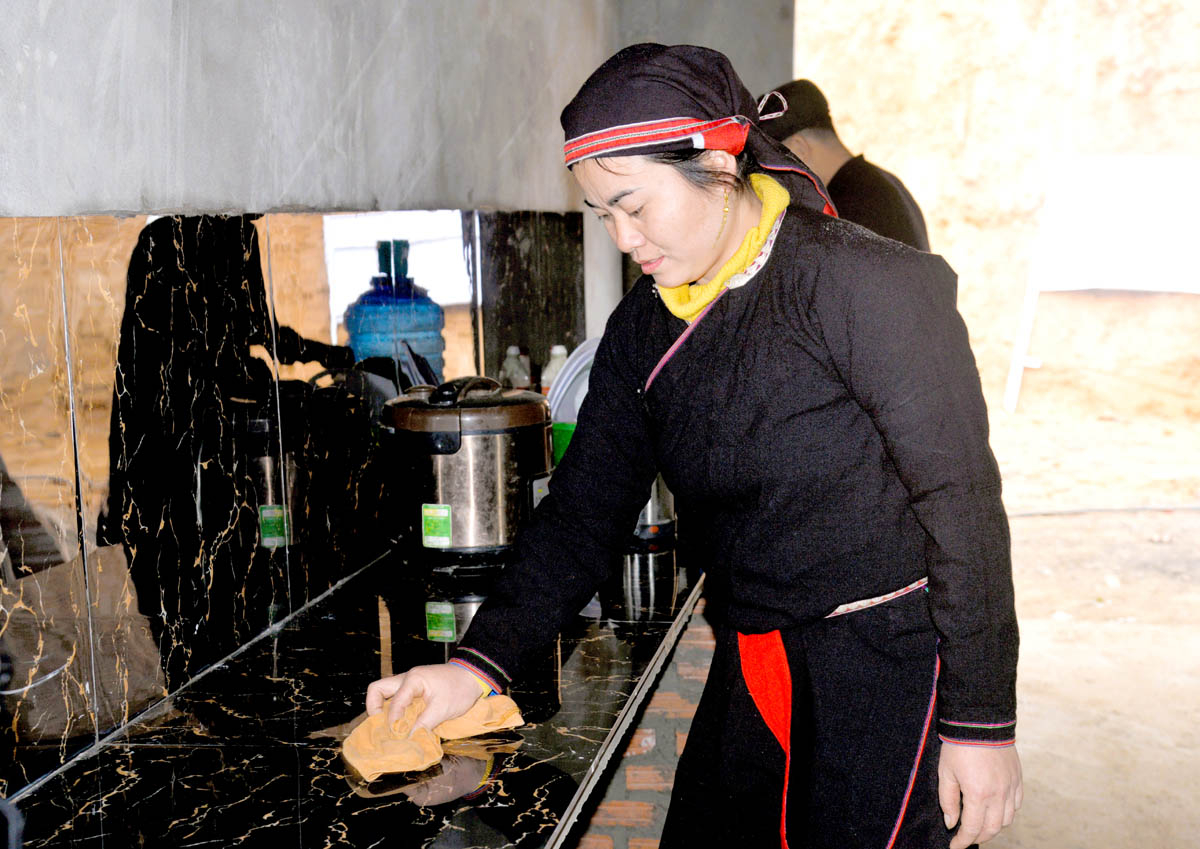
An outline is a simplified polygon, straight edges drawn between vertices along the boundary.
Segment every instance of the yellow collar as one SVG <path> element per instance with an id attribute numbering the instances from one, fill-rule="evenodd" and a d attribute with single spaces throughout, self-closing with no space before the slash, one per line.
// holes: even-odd
<path id="1" fill-rule="evenodd" d="M 778 182 L 765 174 L 757 173 L 750 175 L 751 186 L 762 203 L 762 212 L 759 224 L 748 231 L 739 248 L 711 280 L 701 284 L 688 284 L 675 287 L 658 287 L 658 291 L 664 303 L 673 314 L 690 323 L 720 292 L 732 276 L 746 269 L 761 251 L 776 220 L 790 202 L 790 197 L 786 189 Z"/>

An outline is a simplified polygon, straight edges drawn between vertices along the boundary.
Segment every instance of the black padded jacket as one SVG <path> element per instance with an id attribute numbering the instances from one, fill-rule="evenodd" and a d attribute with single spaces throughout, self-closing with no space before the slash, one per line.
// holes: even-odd
<path id="1" fill-rule="evenodd" d="M 675 496 L 689 557 L 705 568 L 709 611 L 744 633 L 763 632 L 820 619 L 842 603 L 881 595 L 927 575 L 930 612 L 940 640 L 939 719 L 946 737 L 996 744 L 1013 737 L 1017 644 L 1008 529 L 997 466 L 988 444 L 988 419 L 966 328 L 956 309 L 956 276 L 944 261 L 804 207 L 789 206 L 769 260 L 750 282 L 723 294 L 645 391 L 648 375 L 687 326 L 661 304 L 651 278 L 641 278 L 612 314 L 598 349 L 572 443 L 550 482 L 549 493 L 518 540 L 518 557 L 476 616 L 456 655 L 504 685 L 587 602 L 619 557 L 659 470 Z"/>

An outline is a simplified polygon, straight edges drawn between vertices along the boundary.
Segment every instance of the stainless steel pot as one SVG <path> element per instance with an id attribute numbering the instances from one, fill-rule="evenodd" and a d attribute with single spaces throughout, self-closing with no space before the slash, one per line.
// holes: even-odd
<path id="1" fill-rule="evenodd" d="M 383 406 L 382 422 L 396 433 L 396 444 L 416 470 L 407 509 L 419 510 L 420 547 L 453 552 L 475 552 L 506 548 L 514 542 L 517 530 L 527 519 L 551 469 L 551 433 L 548 401 L 539 393 L 501 388 L 498 382 L 481 376 L 452 380 L 437 387 L 415 386 Z"/>

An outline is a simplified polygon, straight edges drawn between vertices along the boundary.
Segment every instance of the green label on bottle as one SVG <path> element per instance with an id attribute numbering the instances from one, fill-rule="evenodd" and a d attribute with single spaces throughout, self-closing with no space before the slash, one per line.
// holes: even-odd
<path id="1" fill-rule="evenodd" d="M 276 548 L 287 545 L 289 541 L 289 523 L 286 509 L 281 505 L 261 505 L 259 511 L 260 545 L 267 548 Z"/>
<path id="2" fill-rule="evenodd" d="M 428 640 L 442 642 L 454 642 L 456 638 L 456 627 L 453 603 L 430 601 L 425 603 L 426 635 Z"/>
<path id="3" fill-rule="evenodd" d="M 451 535 L 452 527 L 451 506 L 447 504 L 422 504 L 422 543 L 424 547 L 435 548 L 449 548 L 451 544 Z"/>

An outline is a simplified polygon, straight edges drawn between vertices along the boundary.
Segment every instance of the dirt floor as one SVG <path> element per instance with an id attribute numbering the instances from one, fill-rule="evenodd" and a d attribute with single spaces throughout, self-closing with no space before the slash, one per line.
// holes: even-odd
<path id="1" fill-rule="evenodd" d="M 1014 567 L 1022 641 L 1018 683 L 1018 737 L 1025 777 L 1025 804 L 1014 827 L 993 842 L 994 847 L 1124 849 L 1189 845 L 1200 830 L 1200 735 L 1197 729 L 1197 695 L 1200 691 L 1200 627 L 1195 612 L 1200 601 L 1200 511 L 1173 511 L 1013 517 Z"/>
<path id="2" fill-rule="evenodd" d="M 1022 641 L 1018 685 L 1018 741 L 1025 774 L 1025 804 L 1015 825 L 988 845 L 997 849 L 1135 849 L 1191 845 L 1200 830 L 1200 610 L 1200 434 L 1194 333 L 1174 333 L 1152 340 L 1162 351 L 1158 364 L 1133 360 L 1146 352 L 1126 342 L 1127 360 L 1101 368 L 1045 344 L 1046 363 L 1026 373 L 1019 409 L 1012 414 L 993 408 L 993 445 L 1002 468 L 1013 539 L 1014 573 Z M 1184 303 L 1195 317 L 1199 298 Z"/>

